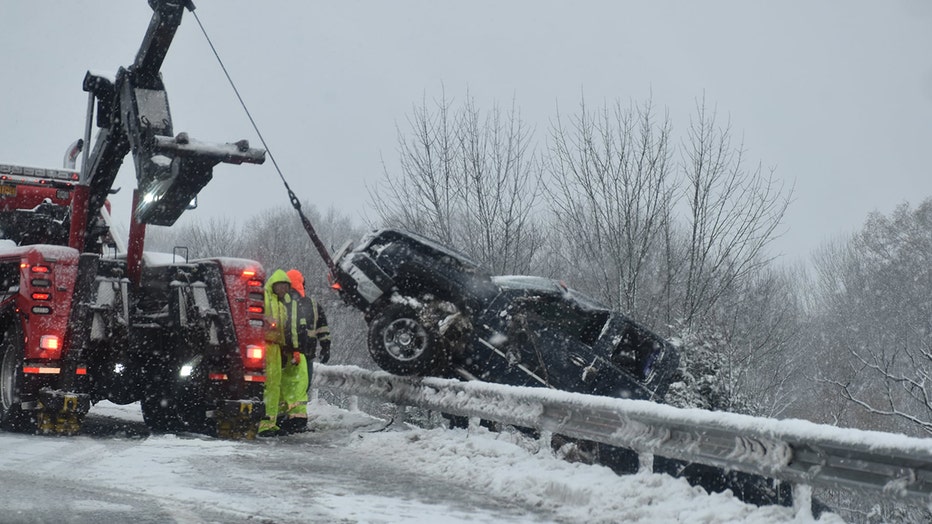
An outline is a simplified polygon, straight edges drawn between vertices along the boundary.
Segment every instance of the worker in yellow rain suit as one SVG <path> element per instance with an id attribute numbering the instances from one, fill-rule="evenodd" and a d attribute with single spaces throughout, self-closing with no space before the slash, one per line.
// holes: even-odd
<path id="1" fill-rule="evenodd" d="M 292 396 L 293 384 L 300 372 L 300 361 L 294 363 L 293 354 L 299 348 L 298 331 L 298 305 L 294 297 L 298 295 L 293 291 L 289 277 L 284 270 L 278 269 L 272 273 L 265 284 L 266 344 L 266 378 L 264 396 L 266 415 L 260 422 L 258 436 L 263 437 L 279 436 L 282 432 L 277 422 L 280 409 L 280 403 L 289 401 Z M 307 382 L 305 370 L 305 389 Z"/>

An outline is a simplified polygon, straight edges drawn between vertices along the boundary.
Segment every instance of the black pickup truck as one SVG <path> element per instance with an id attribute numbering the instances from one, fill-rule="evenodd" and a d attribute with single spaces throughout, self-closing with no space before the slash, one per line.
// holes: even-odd
<path id="1" fill-rule="evenodd" d="M 613 310 L 556 280 L 531 276 L 493 276 L 468 257 L 427 238 L 400 230 L 384 229 L 368 233 L 358 244 L 347 243 L 333 258 L 339 274 L 334 276 L 344 300 L 364 312 L 369 326 L 368 345 L 371 356 L 383 370 L 400 375 L 423 375 L 480 380 L 518 386 L 548 387 L 560 390 L 624 398 L 662 400 L 677 368 L 679 357 L 675 347 L 622 313 Z"/>

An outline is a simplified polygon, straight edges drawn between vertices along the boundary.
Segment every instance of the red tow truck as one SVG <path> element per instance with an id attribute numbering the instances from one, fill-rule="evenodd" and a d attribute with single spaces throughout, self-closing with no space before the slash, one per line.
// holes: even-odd
<path id="1" fill-rule="evenodd" d="M 218 257 L 188 261 L 180 252 L 160 256 L 144 250 L 146 224 L 172 225 L 211 178 L 217 163 L 263 163 L 266 151 L 252 148 L 244 141 L 220 144 L 199 142 L 182 133 L 174 134 L 165 88 L 159 70 L 185 10 L 195 9 L 189 0 L 148 0 L 154 14 L 134 62 L 111 79 L 88 72 L 82 85 L 89 99 L 85 138 L 75 143 L 62 170 L 0 164 L 0 428 L 51 434 L 76 434 L 92 404 L 105 399 L 120 404 L 140 402 L 145 421 L 152 430 L 205 432 L 227 438 L 253 438 L 264 411 L 262 396 L 264 378 L 263 297 L 264 270 L 257 261 Z M 110 226 L 107 198 L 125 156 L 132 151 L 137 179 L 129 235 L 125 247 Z M 93 121 L 98 129 L 92 150 L 88 149 Z M 81 169 L 74 169 L 74 160 L 83 151 Z"/>

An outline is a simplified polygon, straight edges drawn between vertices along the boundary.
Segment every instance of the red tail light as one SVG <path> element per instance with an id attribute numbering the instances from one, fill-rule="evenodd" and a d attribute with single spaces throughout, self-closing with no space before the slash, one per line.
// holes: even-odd
<path id="1" fill-rule="evenodd" d="M 54 335 L 44 335 L 40 337 L 39 346 L 41 351 L 40 358 L 52 360 L 58 360 L 61 356 L 61 342 L 59 337 Z"/>
<path id="2" fill-rule="evenodd" d="M 250 287 L 262 287 L 263 285 L 262 281 L 260 280 L 249 280 L 246 284 Z"/>
<path id="3" fill-rule="evenodd" d="M 33 300 L 42 301 L 46 301 L 50 299 L 50 293 L 37 292 L 33 292 L 31 296 Z"/>
<path id="4" fill-rule="evenodd" d="M 254 270 L 247 269 L 243 271 L 242 276 L 247 278 L 254 277 L 256 273 L 255 270 Z"/>
<path id="5" fill-rule="evenodd" d="M 263 360 L 265 355 L 265 349 L 263 346 L 255 345 L 248 345 L 246 348 L 246 358 L 252 360 Z"/>
<path id="6" fill-rule="evenodd" d="M 48 266 L 40 265 L 35 265 L 31 267 L 31 271 L 35 273 L 48 273 L 50 270 Z"/>
<path id="7" fill-rule="evenodd" d="M 264 306 L 249 306 L 247 310 L 251 313 L 262 314 L 264 310 Z"/>

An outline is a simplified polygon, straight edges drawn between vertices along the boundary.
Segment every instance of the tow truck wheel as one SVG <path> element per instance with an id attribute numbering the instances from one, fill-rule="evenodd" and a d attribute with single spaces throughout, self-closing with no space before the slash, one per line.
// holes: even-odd
<path id="1" fill-rule="evenodd" d="M 141 401 L 141 405 L 144 422 L 149 428 L 157 432 L 162 432 L 169 433 L 179 431 L 183 428 L 172 394 L 168 392 L 164 392 L 160 394 L 148 395 Z"/>
<path id="2" fill-rule="evenodd" d="M 417 312 L 411 307 L 401 304 L 391 304 L 379 312 L 371 322 L 368 337 L 368 343 L 370 354 L 379 367 L 388 372 L 399 375 L 426 375 L 441 374 L 448 367 L 448 356 L 432 326 L 425 326 Z"/>
<path id="3" fill-rule="evenodd" d="M 0 358 L 0 427 L 7 430 L 22 431 L 29 429 L 35 429 L 34 423 L 30 424 L 31 418 L 29 413 L 21 409 L 21 390 L 23 382 L 23 362 L 24 354 L 22 337 L 15 325 L 5 331 L 0 349 L 1 353 Z"/>
<path id="4" fill-rule="evenodd" d="M 144 421 L 153 431 L 170 433 L 181 432 L 206 432 L 208 428 L 206 413 L 207 409 L 204 394 L 204 387 L 200 382 L 200 373 L 191 374 L 185 383 L 167 381 L 153 394 L 146 394 L 141 403 Z"/>

